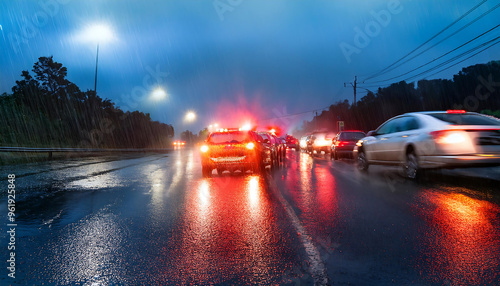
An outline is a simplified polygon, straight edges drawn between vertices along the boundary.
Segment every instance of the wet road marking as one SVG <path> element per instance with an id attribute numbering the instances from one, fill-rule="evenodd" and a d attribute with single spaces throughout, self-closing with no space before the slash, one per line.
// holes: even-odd
<path id="1" fill-rule="evenodd" d="M 293 209 L 283 196 L 276 184 L 272 178 L 268 173 L 267 176 L 267 180 L 270 188 L 275 194 L 282 205 L 285 209 L 288 215 L 291 220 L 293 225 L 296 230 L 309 258 L 310 266 L 310 273 L 314 280 L 314 285 L 329 285 L 329 279 L 326 273 L 326 269 L 324 264 L 321 258 L 320 253 L 314 244 L 311 237 L 307 233 L 305 229 L 302 225 L 298 217 Z"/>

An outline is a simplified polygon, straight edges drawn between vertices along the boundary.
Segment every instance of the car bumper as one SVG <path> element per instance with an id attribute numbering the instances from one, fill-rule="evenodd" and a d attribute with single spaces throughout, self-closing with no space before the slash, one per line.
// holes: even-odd
<path id="1" fill-rule="evenodd" d="M 212 157 L 202 157 L 202 164 L 212 169 L 222 169 L 227 170 L 246 169 L 250 169 L 254 168 L 258 166 L 258 161 L 257 157 L 249 155 L 243 155 L 241 156 L 234 156 Z"/>
<path id="2" fill-rule="evenodd" d="M 419 162 L 420 166 L 423 168 L 451 168 L 470 167 L 493 166 L 500 166 L 500 154 L 475 154 L 471 155 L 452 155 L 430 156 L 421 156 Z"/>
<path id="3" fill-rule="evenodd" d="M 348 146 L 336 147 L 331 149 L 334 150 L 338 152 L 339 154 L 340 152 L 347 153 L 352 153 L 355 147 L 355 145 L 346 145 Z"/>
<path id="4" fill-rule="evenodd" d="M 318 152 L 319 151 L 324 151 L 325 153 L 329 153 L 330 151 L 330 146 L 313 146 L 313 150 Z"/>

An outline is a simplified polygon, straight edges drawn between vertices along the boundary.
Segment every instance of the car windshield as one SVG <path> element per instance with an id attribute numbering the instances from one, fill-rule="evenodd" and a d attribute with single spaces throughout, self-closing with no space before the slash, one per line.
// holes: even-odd
<path id="1" fill-rule="evenodd" d="M 361 132 L 345 132 L 347 133 L 342 133 L 339 137 L 340 140 L 358 140 L 366 136 L 365 135 L 365 134 Z"/>
<path id="2" fill-rule="evenodd" d="M 229 133 L 224 132 L 226 133 L 214 133 L 210 136 L 209 141 L 211 143 L 217 144 L 224 143 L 240 143 L 246 141 L 248 141 L 249 136 L 248 133 L 244 132 L 227 132 Z"/>
<path id="3" fill-rule="evenodd" d="M 433 114 L 427 114 L 433 117 L 442 121 L 456 125 L 500 125 L 500 120 L 485 116 L 477 114 L 461 114 L 439 113 L 435 113 Z"/>

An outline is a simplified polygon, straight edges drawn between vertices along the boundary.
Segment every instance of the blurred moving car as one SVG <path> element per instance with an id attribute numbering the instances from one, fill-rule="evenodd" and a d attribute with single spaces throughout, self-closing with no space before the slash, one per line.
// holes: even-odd
<path id="1" fill-rule="evenodd" d="M 285 138 L 279 137 L 278 138 L 280 141 L 282 145 L 281 156 L 281 162 L 285 162 L 286 158 L 286 153 L 288 146 L 287 146 Z"/>
<path id="2" fill-rule="evenodd" d="M 500 165 L 500 120 L 493 117 L 462 110 L 451 110 L 447 111 L 423 112 L 409 113 L 397 116 L 387 121 L 374 131 L 370 131 L 367 136 L 359 141 L 353 151 L 357 159 L 358 170 L 366 171 L 370 164 L 402 165 L 406 176 L 413 179 L 420 175 L 423 169 L 432 168 L 451 168 Z"/>
<path id="3" fill-rule="evenodd" d="M 185 146 L 186 142 L 185 141 L 177 140 L 173 142 L 174 147 L 176 147 Z"/>
<path id="4" fill-rule="evenodd" d="M 299 142 L 300 148 L 302 151 L 306 151 L 307 149 L 307 142 L 310 135 L 308 135 L 301 137 L 301 138 Z"/>
<path id="5" fill-rule="evenodd" d="M 277 159 L 278 163 L 284 162 L 286 155 L 286 146 L 284 141 L 282 141 L 282 139 L 273 134 L 271 134 L 276 144 L 277 148 Z"/>
<path id="6" fill-rule="evenodd" d="M 214 168 L 220 176 L 226 170 L 233 172 L 239 170 L 243 172 L 250 170 L 256 173 L 265 171 L 265 167 L 272 165 L 272 159 L 270 146 L 264 142 L 270 139 L 265 139 L 253 131 L 241 131 L 238 129 L 224 129 L 224 130 L 211 133 L 200 149 L 201 153 L 202 169 L 202 173 L 204 177 L 210 177 Z"/>
<path id="7" fill-rule="evenodd" d="M 318 133 L 313 133 L 308 142 L 308 150 L 311 154 L 315 153 L 320 154 L 322 151 L 326 154 L 330 153 L 330 149 L 332 140 L 334 138 L 335 134 L 323 132 L 316 132 Z"/>
<path id="8" fill-rule="evenodd" d="M 300 150 L 299 140 L 296 138 L 290 135 L 286 135 L 285 139 L 287 148 L 294 149 L 297 151 L 301 151 Z"/>
<path id="9" fill-rule="evenodd" d="M 279 144 L 276 139 L 274 135 L 268 132 L 257 132 L 258 136 L 259 134 L 263 139 L 263 144 L 264 144 L 270 149 L 271 153 L 272 162 L 271 167 L 273 169 L 279 165 Z"/>
<path id="10" fill-rule="evenodd" d="M 357 142 L 361 139 L 367 135 L 363 131 L 353 130 L 351 131 L 342 131 L 337 134 L 332 140 L 330 150 L 331 148 L 330 157 L 332 159 L 337 160 L 342 157 L 346 157 L 353 158 L 353 150 Z"/>

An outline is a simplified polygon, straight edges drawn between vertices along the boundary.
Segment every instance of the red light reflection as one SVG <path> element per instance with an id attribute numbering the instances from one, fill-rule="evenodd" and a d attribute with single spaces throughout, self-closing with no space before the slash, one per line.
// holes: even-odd
<path id="1" fill-rule="evenodd" d="M 290 268 L 283 262 L 288 260 L 286 252 L 283 248 L 287 240 L 279 234 L 280 230 L 262 177 L 252 175 L 237 177 L 216 177 L 199 181 L 193 186 L 192 191 L 188 192 L 185 200 L 184 215 L 179 234 L 173 240 L 173 253 L 167 256 L 174 258 L 172 262 L 173 272 L 168 274 L 177 284 L 194 284 L 230 283 L 234 281 L 249 283 L 266 284 L 279 282 L 285 268 Z"/>
<path id="2" fill-rule="evenodd" d="M 492 203 L 456 193 L 447 194 L 439 193 L 426 193 L 423 198 L 434 204 L 435 208 L 429 221 L 431 233 L 426 233 L 423 242 L 426 247 L 423 255 L 424 259 L 429 261 L 429 265 L 433 265 L 433 269 L 428 270 L 433 281 L 440 283 L 447 280 L 454 285 L 475 285 L 492 284 L 499 279 L 500 261 L 498 254 L 500 250 L 500 208 Z"/>

